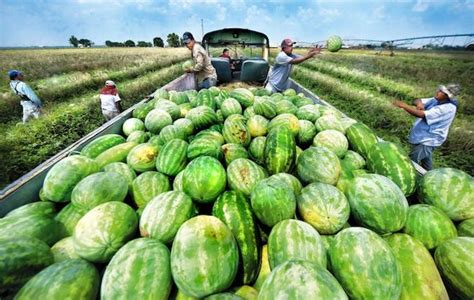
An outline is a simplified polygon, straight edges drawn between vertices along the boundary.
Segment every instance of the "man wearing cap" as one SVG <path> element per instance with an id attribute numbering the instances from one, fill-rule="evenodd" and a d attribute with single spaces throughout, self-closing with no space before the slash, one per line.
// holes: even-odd
<path id="1" fill-rule="evenodd" d="M 410 114 L 417 117 L 413 127 L 410 132 L 409 143 L 412 144 L 412 149 L 409 155 L 411 159 L 427 170 L 432 170 L 432 154 L 436 147 L 441 146 L 446 139 L 448 134 L 449 128 L 454 119 L 456 112 L 458 103 L 456 97 L 460 91 L 460 85 L 457 84 L 439 85 L 434 97 L 430 98 L 417 99 L 413 102 L 415 106 L 411 106 L 401 101 L 394 101 L 393 103 L 395 106 L 403 109 Z"/>
<path id="2" fill-rule="evenodd" d="M 217 81 L 217 74 L 215 69 L 212 65 L 210 59 L 207 54 L 204 48 L 199 44 L 195 42 L 193 35 L 189 32 L 185 32 L 183 35 L 183 42 L 188 49 L 192 51 L 192 57 L 194 61 L 194 67 L 189 68 L 184 71 L 186 72 L 195 74 L 198 86 L 198 90 L 211 87 L 216 85 Z"/>
<path id="3" fill-rule="evenodd" d="M 10 80 L 10 86 L 13 92 L 21 98 L 20 102 L 23 108 L 23 115 L 22 120 L 25 124 L 31 117 L 38 118 L 41 113 L 42 102 L 41 101 L 34 92 L 23 80 L 24 78 L 22 72 L 15 70 L 10 70 L 8 73 Z"/>
<path id="4" fill-rule="evenodd" d="M 321 49 L 317 47 L 309 50 L 307 54 L 303 56 L 292 53 L 294 43 L 291 39 L 287 38 L 281 42 L 281 47 L 282 51 L 279 53 L 275 59 L 275 63 L 267 79 L 267 84 L 266 82 L 265 88 L 272 93 L 277 92 L 281 92 L 287 89 L 289 84 L 288 80 L 290 76 L 293 64 L 297 64 L 301 63 L 314 56 L 320 53 Z"/>
<path id="5" fill-rule="evenodd" d="M 119 96 L 118 91 L 115 84 L 112 80 L 107 80 L 105 83 L 105 87 L 101 89 L 99 97 L 101 102 L 101 107 L 102 113 L 106 120 L 110 120 L 116 116 L 119 115 L 122 110 L 120 103 L 121 99 Z"/>

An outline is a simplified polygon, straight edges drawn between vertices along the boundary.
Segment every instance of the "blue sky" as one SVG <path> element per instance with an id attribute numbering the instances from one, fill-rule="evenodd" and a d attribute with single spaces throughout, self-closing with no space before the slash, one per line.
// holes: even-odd
<path id="1" fill-rule="evenodd" d="M 104 44 L 105 40 L 122 41 L 127 39 L 151 41 L 153 37 L 160 36 L 165 40 L 168 33 L 175 32 L 180 35 L 185 31 L 192 31 L 197 39 L 201 38 L 201 18 L 204 19 L 204 32 L 226 27 L 239 27 L 248 28 L 267 33 L 273 46 L 287 36 L 297 41 L 306 41 L 310 42 L 324 40 L 333 33 L 345 38 L 392 39 L 427 35 L 465 33 L 474 33 L 474 0 L 440 0 L 436 1 L 412 0 L 351 1 L 347 0 L 288 1 L 212 0 L 195 1 L 191 0 L 165 1 L 143 0 L 35 0 L 0 0 L 0 47 L 13 46 L 44 46 L 67 45 L 68 38 L 73 35 L 79 38 L 87 38 L 98 44 Z"/>

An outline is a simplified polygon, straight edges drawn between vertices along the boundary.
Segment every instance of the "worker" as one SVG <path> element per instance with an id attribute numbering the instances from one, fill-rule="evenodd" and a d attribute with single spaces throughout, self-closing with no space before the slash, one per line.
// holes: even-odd
<path id="1" fill-rule="evenodd" d="M 398 100 L 393 102 L 395 106 L 403 109 L 410 114 L 417 117 L 412 128 L 410 133 L 409 142 L 412 146 L 409 156 L 415 162 L 421 165 L 424 169 L 429 170 L 433 169 L 432 162 L 432 156 L 433 152 L 437 147 L 441 146 L 446 139 L 448 135 L 449 128 L 453 121 L 457 110 L 457 100 L 455 97 L 460 94 L 461 87 L 457 84 L 450 84 L 446 85 L 440 85 L 437 90 L 434 97 L 430 98 L 416 99 L 412 106 Z"/>
<path id="2" fill-rule="evenodd" d="M 100 92 L 101 109 L 103 115 L 107 121 L 110 120 L 116 116 L 119 115 L 122 110 L 120 103 L 121 99 L 119 96 L 118 91 L 115 84 L 112 80 L 107 80 L 105 83 L 105 87 L 102 88 Z"/>
<path id="3" fill-rule="evenodd" d="M 295 43 L 291 39 L 287 38 L 281 42 L 281 52 L 276 56 L 274 65 L 272 69 L 267 78 L 267 81 L 265 87 L 268 91 L 272 93 L 277 92 L 281 92 L 285 90 L 289 87 L 289 79 L 293 65 L 301 63 L 313 57 L 321 52 L 321 48 L 317 47 L 310 49 L 304 56 L 293 54 L 293 46 Z"/>
<path id="4" fill-rule="evenodd" d="M 219 56 L 220 58 L 228 60 L 230 64 L 231 70 L 234 70 L 235 68 L 234 62 L 233 62 L 231 58 L 229 49 L 225 48 L 220 56 Z"/>
<path id="5" fill-rule="evenodd" d="M 41 113 L 42 103 L 41 101 L 30 87 L 23 81 L 24 77 L 22 72 L 17 70 L 10 70 L 8 73 L 10 80 L 10 86 L 13 92 L 21 98 L 20 102 L 23 109 L 23 115 L 22 120 L 25 124 L 31 117 L 38 118 Z"/>
<path id="6" fill-rule="evenodd" d="M 189 32 L 185 32 L 182 38 L 185 45 L 188 49 L 192 51 L 192 57 L 194 61 L 194 67 L 192 67 L 185 69 L 185 73 L 194 73 L 196 77 L 197 82 L 198 90 L 211 87 L 216 85 L 217 81 L 217 74 L 215 69 L 212 65 L 210 59 L 205 50 L 202 46 L 195 41 L 193 35 Z"/>

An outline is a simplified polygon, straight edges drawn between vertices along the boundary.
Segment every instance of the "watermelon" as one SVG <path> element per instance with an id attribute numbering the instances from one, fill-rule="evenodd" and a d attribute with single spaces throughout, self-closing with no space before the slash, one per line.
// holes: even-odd
<path id="1" fill-rule="evenodd" d="M 250 117 L 247 122 L 247 124 L 248 130 L 251 136 L 251 137 L 255 137 L 262 136 L 266 135 L 268 131 L 268 127 L 269 121 L 262 116 L 258 115 L 257 115 Z"/>
<path id="2" fill-rule="evenodd" d="M 334 35 L 328 38 L 326 43 L 327 49 L 331 52 L 336 52 L 340 50 L 342 48 L 343 42 L 341 37 Z"/>
<path id="3" fill-rule="evenodd" d="M 459 237 L 460 236 L 474 237 L 474 218 L 469 218 L 471 219 L 467 219 L 458 224 L 457 229 Z"/>
<path id="4" fill-rule="evenodd" d="M 284 97 L 285 96 L 296 96 L 297 94 L 295 90 L 291 88 L 289 88 L 287 89 L 283 92 Z"/>
<path id="5" fill-rule="evenodd" d="M 256 114 L 264 117 L 268 119 L 271 119 L 277 115 L 277 108 L 276 104 L 266 97 L 256 97 L 253 105 L 253 109 L 255 113 Z"/>
<path id="6" fill-rule="evenodd" d="M 316 120 L 315 125 L 318 132 L 319 132 L 327 130 L 336 130 L 344 134 L 345 132 L 344 126 L 343 126 L 340 118 L 334 115 L 330 114 L 323 114 L 321 117 Z"/>
<path id="7" fill-rule="evenodd" d="M 21 206 L 9 212 L 5 217 L 25 217 L 27 218 L 34 215 L 39 215 L 52 218 L 56 215 L 55 203 L 51 202 L 33 202 Z"/>
<path id="8" fill-rule="evenodd" d="M 137 172 L 141 172 L 150 171 L 155 169 L 156 160 L 159 150 L 157 147 L 152 144 L 148 143 L 144 143 L 136 146 L 128 153 L 127 158 L 127 163 L 131 168 Z"/>
<path id="9" fill-rule="evenodd" d="M 285 126 L 289 127 L 291 131 L 295 136 L 298 134 L 299 130 L 299 120 L 292 114 L 284 113 L 277 116 L 271 120 L 268 126 L 268 131 L 272 131 L 270 130 L 276 127 Z"/>
<path id="10" fill-rule="evenodd" d="M 182 140 L 178 139 L 174 139 L 165 144 L 165 145 L 160 151 L 156 159 L 156 169 L 160 172 L 166 175 L 171 176 L 175 176 L 186 167 L 187 161 L 187 153 L 188 143 Z"/>
<path id="11" fill-rule="evenodd" d="M 454 291 L 456 295 L 463 299 L 474 299 L 474 293 L 474 270 L 472 267 L 474 264 L 474 238 L 468 237 L 458 237 L 447 241 L 438 246 L 435 252 L 434 257 L 437 266 L 443 278 Z"/>
<path id="12" fill-rule="evenodd" d="M 180 128 L 184 132 L 185 136 L 188 136 L 194 133 L 194 127 L 191 121 L 191 120 L 185 118 L 181 118 L 176 120 L 175 120 L 173 124 L 174 125 Z"/>
<path id="13" fill-rule="evenodd" d="M 283 100 L 279 102 L 278 101 L 278 105 L 276 105 L 278 115 L 286 113 L 294 115 L 296 115 L 297 111 L 298 111 L 298 107 L 297 107 L 291 102 L 287 100 Z"/>
<path id="14" fill-rule="evenodd" d="M 341 122 L 345 132 L 346 132 L 349 127 L 356 123 L 357 123 L 357 121 L 351 118 L 346 117 L 342 117 L 341 120 Z"/>
<path id="15" fill-rule="evenodd" d="M 271 129 L 267 137 L 265 147 L 265 163 L 268 170 L 270 174 L 274 174 L 282 172 L 289 172 L 293 169 L 295 162 L 295 154 L 296 148 L 295 140 L 294 136 L 289 128 L 285 126 L 276 127 Z"/>
<path id="16" fill-rule="evenodd" d="M 248 158 L 248 153 L 244 146 L 240 144 L 236 144 L 230 143 L 228 144 L 222 145 L 221 149 L 225 159 L 226 165 L 228 165 L 233 161 L 239 158 Z"/>
<path id="17" fill-rule="evenodd" d="M 315 125 L 311 122 L 306 120 L 299 120 L 299 125 L 300 129 L 296 138 L 299 145 L 307 145 L 311 144 L 316 134 L 316 129 Z"/>
<path id="18" fill-rule="evenodd" d="M 257 183 L 261 180 L 267 177 L 266 173 L 262 168 L 252 161 L 244 158 L 240 158 L 233 161 L 228 165 L 227 170 L 227 176 L 230 189 L 234 190 L 243 194 L 246 196 L 249 196 L 252 190 Z"/>
<path id="19" fill-rule="evenodd" d="M 262 246 L 261 255 L 261 259 L 260 268 L 257 279 L 256 280 L 254 284 L 255 290 L 256 288 L 259 292 L 260 291 L 263 284 L 268 276 L 269 274 L 270 276 L 271 271 L 268 259 L 268 245 L 264 245 Z"/>
<path id="20" fill-rule="evenodd" d="M 122 126 L 122 130 L 125 136 L 129 136 L 133 131 L 144 131 L 145 129 L 145 125 L 143 121 L 137 118 L 129 118 L 124 122 Z"/>
<path id="21" fill-rule="evenodd" d="M 73 240 L 71 236 L 62 239 L 57 242 L 51 247 L 51 251 L 54 257 L 54 261 L 55 263 L 63 261 L 69 259 L 79 259 L 80 257 L 75 253 Z"/>
<path id="22" fill-rule="evenodd" d="M 340 162 L 337 156 L 332 152 L 326 148 L 322 147 L 310 147 L 302 152 L 297 161 L 297 172 L 300 179 L 305 183 L 320 182 L 334 185 L 337 183 L 341 170 Z"/>
<path id="23" fill-rule="evenodd" d="M 152 133 L 157 134 L 161 131 L 161 129 L 168 125 L 172 124 L 173 120 L 170 114 L 162 109 L 158 109 L 154 108 L 156 109 L 151 110 L 147 115 L 144 122 L 146 129 Z"/>
<path id="24" fill-rule="evenodd" d="M 0 257 L 2 258 L 0 272 L 0 293 L 12 292 L 20 287 L 33 276 L 44 268 L 52 264 L 54 261 L 53 255 L 48 245 L 42 241 L 35 238 L 27 237 L 18 237 L 15 236 L 7 238 L 0 238 Z"/>
<path id="25" fill-rule="evenodd" d="M 92 262 L 103 263 L 108 262 L 117 251 L 129 240 L 135 235 L 138 223 L 136 212 L 126 204 L 121 202 L 112 201 L 104 203 L 92 209 L 80 219 L 75 228 L 73 236 L 74 244 L 74 249 L 79 256 Z"/>
<path id="26" fill-rule="evenodd" d="M 344 229 L 337 234 L 329 250 L 329 256 L 332 272 L 347 293 L 350 298 L 357 299 L 399 299 L 402 288 L 401 271 L 395 256 L 390 247 L 380 236 L 368 229 L 359 227 L 353 227 Z"/>
<path id="27" fill-rule="evenodd" d="M 178 105 L 175 103 L 171 101 L 163 99 L 160 99 L 156 102 L 155 107 L 156 109 L 160 109 L 167 112 L 171 117 L 174 121 L 175 120 L 181 117 L 181 111 Z"/>
<path id="28" fill-rule="evenodd" d="M 145 238 L 140 238 L 129 242 L 120 249 L 112 259 L 106 268 L 103 277 L 100 292 L 100 299 L 147 299 L 168 299 L 172 286 L 172 281 L 170 265 L 170 252 L 165 245 L 153 239 Z"/>
<path id="29" fill-rule="evenodd" d="M 343 161 L 342 159 L 341 163 L 343 166 L 352 170 L 358 169 L 362 169 L 365 167 L 366 163 L 365 159 L 358 153 L 351 150 L 348 150 L 345 155 Z"/>
<path id="30" fill-rule="evenodd" d="M 96 298 L 99 289 L 100 279 L 99 273 L 93 264 L 81 259 L 71 259 L 56 263 L 46 268 L 36 275 L 26 283 L 16 295 L 15 298 L 20 300 L 25 299 L 88 299 L 92 300 Z"/>
<path id="31" fill-rule="evenodd" d="M 183 179 L 183 186 L 184 192 L 188 195 L 195 201 L 201 203 L 211 203 L 225 190 L 226 184 L 226 174 L 225 170 L 218 160 L 212 157 L 206 156 L 200 156 L 192 161 L 184 170 Z"/>
<path id="32" fill-rule="evenodd" d="M 274 178 L 280 180 L 284 182 L 290 187 L 291 187 L 296 197 L 297 196 L 301 194 L 302 187 L 303 189 L 301 182 L 294 176 L 290 174 L 286 173 L 279 173 L 271 176 L 271 178 Z"/>
<path id="33" fill-rule="evenodd" d="M 86 145 L 81 151 L 81 155 L 85 156 L 89 158 L 95 158 L 101 153 L 110 148 L 114 146 L 125 142 L 125 138 L 120 135 L 116 134 L 107 134 L 102 136 L 95 139 Z"/>
<path id="34" fill-rule="evenodd" d="M 254 102 L 254 98 L 255 98 L 252 92 L 247 89 L 243 88 L 237 88 L 230 92 L 229 97 L 236 99 L 242 106 L 244 108 L 246 108 L 252 106 Z"/>
<path id="35" fill-rule="evenodd" d="M 214 294 L 204 298 L 206 300 L 245 300 L 245 298 L 239 296 L 229 292 L 222 292 L 224 293 L 220 293 Z"/>
<path id="36" fill-rule="evenodd" d="M 132 186 L 131 192 L 132 198 L 138 207 L 143 207 L 151 200 L 155 197 L 171 189 L 170 183 L 168 177 L 158 172 L 153 171 L 149 171 L 141 174 L 133 181 Z"/>
<path id="37" fill-rule="evenodd" d="M 105 172 L 114 172 L 119 174 L 123 176 L 127 180 L 129 193 L 131 190 L 133 181 L 136 177 L 137 176 L 135 172 L 130 166 L 125 163 L 121 162 L 116 162 L 107 165 L 103 168 Z"/>
<path id="38" fill-rule="evenodd" d="M 83 216 L 86 212 L 77 208 L 71 203 L 67 205 L 56 215 L 55 220 L 61 224 L 65 231 L 64 234 L 68 236 L 71 236 L 77 223 Z"/>
<path id="39" fill-rule="evenodd" d="M 222 160 L 224 156 L 223 150 L 219 141 L 213 139 L 207 138 L 195 138 L 189 145 L 187 151 L 187 159 L 192 160 L 200 156 L 210 156 L 215 158 L 219 160 Z"/>
<path id="40" fill-rule="evenodd" d="M 448 295 L 434 261 L 432 257 L 422 243 L 406 234 L 397 233 L 387 236 L 385 239 L 391 248 L 395 256 L 400 267 L 400 271 L 402 279 L 402 290 L 400 298 L 405 300 L 414 299 L 449 299 Z"/>
<path id="41" fill-rule="evenodd" d="M 152 199 L 146 206 L 141 216 L 139 225 L 141 236 L 152 238 L 166 244 L 171 244 L 179 228 L 184 222 L 193 217 L 196 213 L 194 205 L 191 198 L 182 192 L 178 191 L 170 191 L 161 194 Z"/>
<path id="42" fill-rule="evenodd" d="M 183 188 L 182 182 L 184 173 L 184 170 L 182 171 L 176 175 L 173 181 L 173 190 L 176 191 L 181 191 L 185 190 Z"/>
<path id="43" fill-rule="evenodd" d="M 407 220 L 403 231 L 417 239 L 428 249 L 434 249 L 442 243 L 447 240 L 457 237 L 457 231 L 455 226 L 453 223 L 445 213 L 439 209 L 433 206 L 424 204 L 417 204 L 409 207 Z"/>
<path id="44" fill-rule="evenodd" d="M 149 134 L 143 131 L 133 131 L 127 138 L 126 142 L 134 142 L 138 144 L 143 143 L 145 143 L 149 138 Z"/>
<path id="45" fill-rule="evenodd" d="M 78 155 L 73 155 L 63 159 L 54 165 L 48 172 L 44 180 L 43 187 L 44 196 L 49 200 L 55 202 L 68 202 L 71 198 L 71 192 L 76 184 L 85 177 L 93 173 L 97 172 L 99 168 L 95 161 L 84 156 Z"/>
<path id="46" fill-rule="evenodd" d="M 178 105 L 180 109 L 180 114 L 181 118 L 185 118 L 186 114 L 194 107 L 190 104 L 192 103 L 185 103 Z"/>
<path id="47" fill-rule="evenodd" d="M 243 115 L 248 119 L 251 117 L 256 115 L 254 111 L 253 106 L 249 106 L 251 107 L 246 108 L 244 111 Z"/>
<path id="48" fill-rule="evenodd" d="M 233 117 L 238 115 L 232 115 L 225 120 L 222 134 L 224 138 L 227 143 L 232 143 L 241 144 L 246 146 L 250 143 L 251 137 L 246 125 L 244 121 Z"/>
<path id="49" fill-rule="evenodd" d="M 334 276 L 323 267 L 316 263 L 302 260 L 291 260 L 279 265 L 268 277 L 261 288 L 258 299 L 264 300 L 283 299 L 308 299 L 309 295 L 313 299 L 349 299 L 343 289 Z"/>
<path id="50" fill-rule="evenodd" d="M 194 61 L 191 59 L 190 59 L 186 60 L 186 61 L 182 63 L 181 67 L 183 71 L 187 69 L 193 68 L 194 66 Z"/>
<path id="51" fill-rule="evenodd" d="M 243 276 L 242 281 L 245 284 L 253 283 L 257 278 L 260 266 L 260 239 L 258 231 L 250 205 L 243 195 L 234 191 L 228 191 L 221 194 L 213 206 L 212 214 L 223 222 L 232 232 L 238 244 L 241 260 L 241 268 Z"/>
<path id="52" fill-rule="evenodd" d="M 350 213 L 349 203 L 344 194 L 335 187 L 331 185 L 323 183 L 311 183 L 302 189 L 301 195 L 297 197 L 297 205 L 298 211 L 303 220 L 313 226 L 320 234 L 334 234 L 343 228 L 344 224 L 348 221 Z"/>
<path id="53" fill-rule="evenodd" d="M 363 123 L 356 123 L 347 128 L 346 135 L 348 140 L 351 148 L 355 151 L 360 154 L 364 157 L 368 157 L 367 156 L 369 149 L 377 143 L 377 137 L 373 131 Z"/>
<path id="54" fill-rule="evenodd" d="M 249 153 L 251 159 L 260 165 L 264 165 L 265 161 L 265 151 L 266 137 L 261 136 L 263 137 L 257 137 L 252 140 L 250 144 L 248 149 Z"/>
<path id="55" fill-rule="evenodd" d="M 106 202 L 115 201 L 123 202 L 128 192 L 128 183 L 125 178 L 125 177 L 120 174 L 113 172 L 100 172 L 88 176 L 79 182 L 72 191 L 72 197 L 71 201 L 76 208 L 83 212 L 86 212 L 99 205 Z"/>
<path id="56" fill-rule="evenodd" d="M 231 285 L 237 273 L 239 259 L 238 248 L 237 244 L 230 229 L 221 221 L 217 217 L 201 215 L 193 218 L 185 222 L 180 228 L 175 238 L 171 252 L 171 270 L 174 281 L 179 289 L 187 295 L 195 297 L 202 297 L 225 290 Z"/>
<path id="57" fill-rule="evenodd" d="M 232 98 L 227 98 L 229 99 L 224 100 L 220 108 L 222 112 L 224 119 L 233 114 L 242 114 L 242 108 L 239 102 L 236 100 Z"/>
<path id="58" fill-rule="evenodd" d="M 199 130 L 207 128 L 216 123 L 217 123 L 217 117 L 216 113 L 212 109 L 207 106 L 199 106 L 197 107 L 192 109 L 187 112 L 186 117 L 187 119 L 191 120 L 191 121 L 193 125 L 196 130 Z"/>
<path id="59" fill-rule="evenodd" d="M 460 221 L 474 217 L 474 178 L 463 171 L 451 168 L 439 168 L 427 172 L 422 178 L 420 182 L 418 191 L 421 202 L 435 206 L 443 211 L 454 221 Z"/>
<path id="60" fill-rule="evenodd" d="M 213 110 L 216 110 L 217 104 L 212 93 L 209 89 L 201 89 L 195 98 L 191 100 L 191 104 L 195 107 L 200 106 L 207 106 Z"/>
<path id="61" fill-rule="evenodd" d="M 204 138 L 212 140 L 218 143 L 220 144 L 218 145 L 223 145 L 225 142 L 224 138 L 220 132 L 210 128 L 202 131 L 200 131 L 197 135 L 196 133 L 195 139 L 202 138 Z"/>
<path id="62" fill-rule="evenodd" d="M 127 142 L 115 146 L 108 149 L 96 157 L 95 161 L 100 169 L 111 163 L 118 162 L 125 162 L 128 154 L 137 144 L 134 142 Z"/>
<path id="63" fill-rule="evenodd" d="M 313 145 L 319 147 L 324 147 L 335 153 L 339 158 L 343 158 L 348 150 L 348 143 L 347 139 L 344 134 L 339 131 L 330 129 L 321 131 L 315 136 L 313 141 Z"/>
<path id="64" fill-rule="evenodd" d="M 173 102 L 179 106 L 185 104 L 189 104 L 190 98 L 188 93 L 185 93 L 189 91 L 181 92 L 172 91 L 175 93 L 170 94 L 169 100 Z M 166 99 L 165 97 L 164 99 Z"/>
<path id="65" fill-rule="evenodd" d="M 185 140 L 187 136 L 185 132 L 181 127 L 174 125 L 167 125 L 160 131 L 159 136 L 160 140 L 163 145 L 173 139 L 178 139 Z"/>
<path id="66" fill-rule="evenodd" d="M 252 190 L 251 195 L 251 203 L 254 213 L 261 222 L 267 226 L 272 227 L 279 222 L 286 219 L 292 219 L 295 213 L 296 205 L 295 196 L 291 187 L 283 181 L 273 178 L 268 178 L 259 181 Z"/>
<path id="67" fill-rule="evenodd" d="M 367 154 L 367 163 L 369 170 L 375 173 L 386 176 L 399 186 L 406 196 L 410 195 L 415 191 L 416 183 L 416 171 L 412 162 L 400 147 L 393 143 L 387 142 L 379 142 L 370 148 Z"/>
<path id="68" fill-rule="evenodd" d="M 298 107 L 298 109 L 304 106 L 310 105 L 314 105 L 314 101 L 310 98 L 306 97 L 303 95 L 296 95 L 298 96 L 291 97 L 291 100 L 296 107 Z"/>
<path id="69" fill-rule="evenodd" d="M 137 104 L 137 105 L 133 111 L 132 116 L 134 118 L 140 119 L 140 120 L 144 121 L 144 118 L 145 120 L 147 114 L 154 108 L 154 105 L 151 103 L 139 103 L 141 104 Z"/>
<path id="70" fill-rule="evenodd" d="M 403 193 L 397 185 L 388 178 L 381 175 L 373 174 L 367 174 L 354 177 L 349 183 L 345 193 L 350 205 L 352 215 L 360 224 L 381 234 L 395 232 L 403 228 L 407 219 L 408 203 Z"/>
<path id="71" fill-rule="evenodd" d="M 275 225 L 272 229 L 268 241 L 269 262 L 272 270 L 285 262 L 292 260 L 302 260 L 316 263 L 325 268 L 327 263 L 326 251 L 320 237 L 319 233 L 310 225 L 302 221 L 294 220 L 283 220 Z"/>
<path id="72" fill-rule="evenodd" d="M 258 298 L 258 291 L 253 287 L 247 285 L 243 285 L 243 286 L 236 288 L 234 294 L 235 292 L 235 295 L 239 296 L 246 300 L 257 300 Z"/>
<path id="73" fill-rule="evenodd" d="M 160 98 L 164 99 L 168 99 L 172 98 L 170 97 L 173 91 L 168 92 L 168 91 L 162 88 L 156 90 L 153 94 L 154 97 L 160 99 Z"/>
<path id="74" fill-rule="evenodd" d="M 340 176 L 336 185 L 337 188 L 344 193 L 345 193 L 349 184 L 354 178 L 355 177 L 360 175 L 367 174 L 367 171 L 363 169 L 357 170 L 353 170 L 348 167 L 347 168 L 343 161 L 341 164 L 342 167 Z"/>

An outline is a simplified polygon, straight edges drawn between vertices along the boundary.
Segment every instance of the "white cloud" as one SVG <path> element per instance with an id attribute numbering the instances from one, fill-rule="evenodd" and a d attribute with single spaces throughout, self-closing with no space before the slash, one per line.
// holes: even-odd
<path id="1" fill-rule="evenodd" d="M 253 6 L 248 7 L 246 12 L 245 23 L 248 25 L 252 25 L 257 23 L 261 24 L 261 22 L 272 22 L 272 18 L 268 14 L 268 12 L 263 9 L 260 8 L 255 5 L 251 5 Z"/>
<path id="2" fill-rule="evenodd" d="M 312 8 L 310 8 L 300 7 L 302 6 L 298 7 L 297 15 L 298 19 L 303 20 L 314 20 L 315 16 L 315 13 Z"/>
<path id="3" fill-rule="evenodd" d="M 417 0 L 416 4 L 413 6 L 412 10 L 416 12 L 422 12 L 426 11 L 429 7 L 430 6 L 430 2 L 426 0 Z"/>
<path id="4" fill-rule="evenodd" d="M 219 4 L 218 6 L 217 4 L 217 20 L 220 21 L 225 21 L 227 16 L 227 8 Z"/>
<path id="5" fill-rule="evenodd" d="M 341 16 L 341 15 L 340 11 L 336 8 L 331 9 L 322 7 L 320 7 L 318 13 L 320 17 L 320 21 L 326 23 L 334 21 L 336 19 Z"/>
<path id="6" fill-rule="evenodd" d="M 373 17 L 378 19 L 382 19 L 386 17 L 385 12 L 385 7 L 383 6 L 379 6 L 375 8 L 372 15 L 373 15 Z"/>

